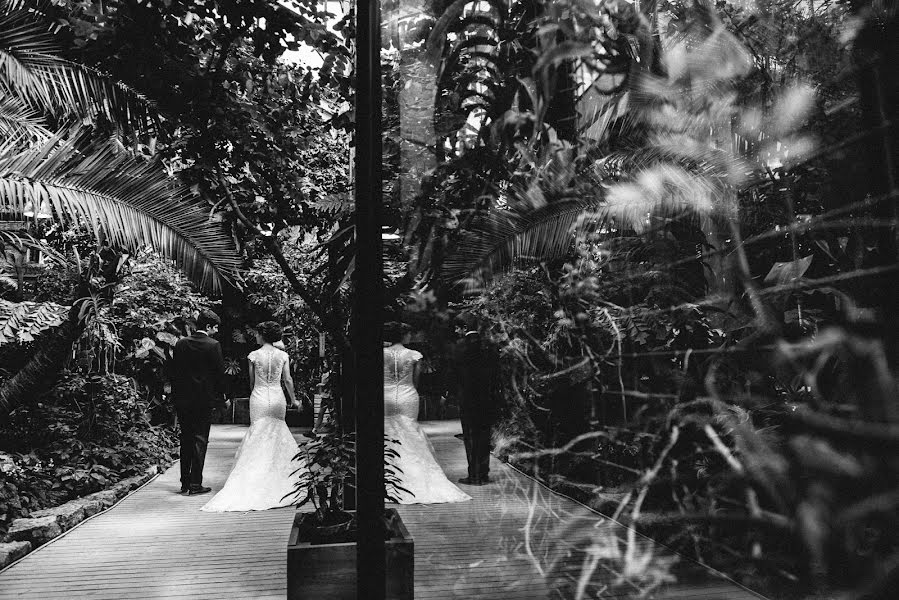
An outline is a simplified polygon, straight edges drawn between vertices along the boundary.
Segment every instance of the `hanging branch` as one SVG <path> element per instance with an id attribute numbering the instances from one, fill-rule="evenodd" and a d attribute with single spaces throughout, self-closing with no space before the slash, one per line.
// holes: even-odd
<path id="1" fill-rule="evenodd" d="M 342 350 L 350 350 L 350 344 L 345 335 L 341 326 L 316 298 L 309 291 L 300 280 L 284 255 L 276 236 L 265 234 L 258 225 L 254 223 L 244 214 L 224 180 L 220 180 L 222 188 L 235 215 L 240 222 L 262 239 L 265 246 L 286 277 L 292 288 L 319 318 L 322 323 Z"/>

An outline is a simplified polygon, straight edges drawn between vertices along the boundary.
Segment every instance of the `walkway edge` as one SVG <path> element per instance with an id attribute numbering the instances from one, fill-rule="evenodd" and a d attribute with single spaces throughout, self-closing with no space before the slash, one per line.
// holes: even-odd
<path id="1" fill-rule="evenodd" d="M 0 569 L 0 575 L 20 562 L 47 547 L 66 536 L 71 532 L 76 530 L 82 525 L 90 521 L 96 517 L 103 515 L 119 506 L 121 502 L 133 495 L 154 481 L 163 474 L 166 470 L 179 461 L 177 459 L 169 466 L 164 469 L 160 468 L 155 475 L 152 476 L 142 484 L 134 488 L 106 508 L 84 519 L 70 528 L 39 546 L 33 549 L 24 555 Z"/>

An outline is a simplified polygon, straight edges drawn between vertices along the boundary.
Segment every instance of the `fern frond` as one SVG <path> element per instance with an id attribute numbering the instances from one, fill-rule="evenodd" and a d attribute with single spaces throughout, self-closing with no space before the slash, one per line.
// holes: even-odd
<path id="1" fill-rule="evenodd" d="M 234 241 L 220 224 L 211 222 L 207 210 L 184 183 L 167 175 L 159 162 L 136 158 L 113 145 L 91 141 L 88 131 L 74 140 L 66 141 L 56 137 L 36 149 L 19 151 L 15 139 L 0 147 L 0 212 L 12 213 L 24 219 L 25 205 L 39 206 L 49 203 L 56 219 L 78 220 L 98 234 L 102 230 L 112 243 L 134 250 L 148 244 L 181 267 L 190 279 L 206 290 L 219 291 L 225 281 L 238 282 L 242 263 Z"/>
<path id="2" fill-rule="evenodd" d="M 462 232 L 453 252 L 447 257 L 442 266 L 441 275 L 445 282 L 454 285 L 463 285 L 469 290 L 488 282 L 497 275 L 507 272 L 519 261 L 548 261 L 563 257 L 570 251 L 575 241 L 575 228 L 584 213 L 599 209 L 601 201 L 599 195 L 588 199 L 580 198 L 560 199 L 536 209 L 522 213 L 503 210 L 494 210 L 478 218 L 466 231 Z"/>
<path id="3" fill-rule="evenodd" d="M 59 326 L 67 320 L 70 307 L 51 303 L 21 302 L 17 303 L 0 299 L 0 345 L 19 342 L 30 342 L 46 330 Z"/>
<path id="4" fill-rule="evenodd" d="M 147 133 L 156 129 L 156 120 L 150 102 L 138 92 L 94 69 L 60 58 L 52 26 L 42 21 L 38 13 L 29 9 L 26 3 L 8 3 L 0 11 L 0 97 L 17 99 L 23 106 L 62 120 L 89 120 L 95 123 L 105 121 L 120 130 Z"/>

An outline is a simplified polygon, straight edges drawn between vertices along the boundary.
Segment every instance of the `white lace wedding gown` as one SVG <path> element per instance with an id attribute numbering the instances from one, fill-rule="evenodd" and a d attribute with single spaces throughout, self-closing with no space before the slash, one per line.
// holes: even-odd
<path id="1" fill-rule="evenodd" d="M 281 386 L 282 372 L 289 360 L 285 352 L 270 345 L 265 345 L 248 356 L 255 368 L 255 384 L 250 397 L 250 426 L 237 451 L 235 462 L 224 486 L 201 510 L 211 512 L 262 510 L 296 504 L 303 498 L 290 496 L 284 499 L 285 494 L 292 494 L 299 474 L 291 475 L 301 464 L 292 460 L 297 452 L 298 446 L 285 422 L 286 400 Z"/>
<path id="2" fill-rule="evenodd" d="M 432 445 L 418 423 L 419 397 L 413 383 L 413 365 L 423 357 L 420 353 L 400 345 L 395 345 L 384 349 L 385 436 L 389 439 L 400 440 L 400 446 L 394 446 L 400 457 L 394 464 L 402 470 L 398 475 L 401 480 L 401 485 L 412 493 L 399 492 L 399 501 L 403 504 L 421 504 L 459 502 L 472 499 L 448 479 L 435 458 Z"/>

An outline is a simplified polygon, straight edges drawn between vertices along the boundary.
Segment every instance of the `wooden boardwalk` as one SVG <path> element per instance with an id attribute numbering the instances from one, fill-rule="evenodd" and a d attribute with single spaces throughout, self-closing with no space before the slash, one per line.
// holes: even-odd
<path id="1" fill-rule="evenodd" d="M 458 504 L 398 507 L 415 543 L 415 597 L 421 599 L 454 598 L 574 598 L 581 584 L 586 598 L 629 598 L 651 590 L 649 597 L 741 600 L 759 597 L 699 567 L 685 580 L 653 586 L 666 580 L 675 559 L 668 551 L 560 496 L 494 460 L 492 485 L 466 488 L 474 501 Z M 293 516 L 293 509 L 217 514 L 198 511 L 210 496 L 187 497 L 177 494 L 179 473 L 176 465 L 105 513 L 94 517 L 0 573 L 0 599 L 15 598 L 52 599 L 86 598 L 111 600 L 163 598 L 220 599 L 284 599 L 286 588 L 286 544 Z M 205 483 L 217 490 L 224 483 L 245 426 L 214 426 L 205 471 Z M 447 476 L 455 479 L 464 475 L 465 461 L 462 443 L 452 436 L 459 431 L 458 421 L 425 423 Z"/>

